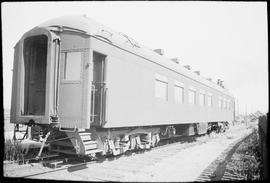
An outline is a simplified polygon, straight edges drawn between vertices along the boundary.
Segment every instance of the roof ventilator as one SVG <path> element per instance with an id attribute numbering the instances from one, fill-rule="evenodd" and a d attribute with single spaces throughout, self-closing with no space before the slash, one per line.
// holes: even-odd
<path id="1" fill-rule="evenodd" d="M 220 81 L 222 80 L 218 79 L 217 80 L 217 85 L 221 86 L 220 85 Z"/>
<path id="2" fill-rule="evenodd" d="M 212 78 L 207 78 L 208 81 L 212 82 Z"/>
<path id="3" fill-rule="evenodd" d="M 164 55 L 164 50 L 162 49 L 154 49 L 155 52 L 161 55 Z"/>
<path id="4" fill-rule="evenodd" d="M 185 65 L 184 67 L 189 70 L 191 70 L 191 66 L 189 65 Z"/>
<path id="5" fill-rule="evenodd" d="M 220 79 L 217 80 L 217 85 L 223 88 L 224 88 L 223 82 L 225 82 Z"/>
<path id="6" fill-rule="evenodd" d="M 200 71 L 194 71 L 195 74 L 200 75 Z"/>
<path id="7" fill-rule="evenodd" d="M 172 58 L 171 60 L 177 64 L 179 64 L 179 59 L 177 58 Z"/>
<path id="8" fill-rule="evenodd" d="M 220 86 L 223 88 L 225 88 L 223 84 L 224 80 L 223 82 L 222 80 Z"/>

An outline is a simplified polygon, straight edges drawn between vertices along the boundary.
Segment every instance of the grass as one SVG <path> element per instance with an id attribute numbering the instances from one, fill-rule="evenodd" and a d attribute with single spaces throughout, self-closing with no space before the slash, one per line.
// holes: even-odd
<path id="1" fill-rule="evenodd" d="M 20 162 L 24 162 L 25 157 L 23 147 L 22 149 L 22 145 L 20 141 L 14 141 L 10 139 L 6 139 L 5 141 L 5 145 L 4 149 L 5 147 L 4 159 L 5 161 Z"/>
<path id="2" fill-rule="evenodd" d="M 262 180 L 262 163 L 259 144 L 258 134 L 257 129 L 251 136 L 251 137 L 245 140 L 236 150 L 234 154 L 230 163 L 233 167 L 233 173 L 243 177 L 244 180 Z"/>

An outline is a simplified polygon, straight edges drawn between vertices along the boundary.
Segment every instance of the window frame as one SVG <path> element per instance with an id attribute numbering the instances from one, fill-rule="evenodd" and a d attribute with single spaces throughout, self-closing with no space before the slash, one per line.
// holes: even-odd
<path id="1" fill-rule="evenodd" d="M 207 93 L 207 106 L 212 108 L 213 106 L 213 95 L 211 93 Z M 210 102 L 209 104 L 209 99 L 211 99 Z"/>
<path id="2" fill-rule="evenodd" d="M 155 76 L 155 81 L 154 85 L 155 85 L 154 89 L 155 87 L 154 92 L 155 92 L 154 94 L 155 98 L 159 100 L 168 101 L 168 93 L 169 85 L 167 77 L 164 76 L 156 73 Z M 166 84 L 166 94 L 165 98 L 161 97 L 160 98 L 157 94 L 157 82 L 159 82 L 165 84 Z"/>
<path id="3" fill-rule="evenodd" d="M 218 100 L 218 108 L 221 109 L 222 109 L 222 97 L 219 97 Z"/>
<path id="4" fill-rule="evenodd" d="M 222 103 L 222 109 L 226 109 L 226 100 L 227 99 L 223 98 Z"/>
<path id="5" fill-rule="evenodd" d="M 191 105 L 196 105 L 197 104 L 197 100 L 195 99 L 197 99 L 196 95 L 197 93 L 196 88 L 191 86 L 190 88 L 189 86 L 188 93 L 188 103 Z M 195 102 L 191 103 L 190 98 L 190 94 L 191 92 L 194 93 L 194 100 L 193 101 Z"/>
<path id="6" fill-rule="evenodd" d="M 199 105 L 201 106 L 205 106 L 206 102 L 205 98 L 206 100 L 206 94 L 204 90 L 200 90 L 199 93 Z M 202 97 L 203 101 L 201 104 L 201 95 L 203 98 Z"/>
<path id="7" fill-rule="evenodd" d="M 85 54 L 84 50 L 65 50 L 61 52 L 61 56 L 63 57 L 62 60 L 62 65 L 61 82 L 64 83 L 81 83 L 82 77 L 82 70 L 83 62 Z M 65 79 L 66 67 L 67 61 L 67 57 L 68 53 L 75 53 L 73 52 L 77 52 L 81 53 L 80 68 L 79 78 L 78 79 L 74 79 L 70 80 L 71 79 Z"/>
<path id="8" fill-rule="evenodd" d="M 177 103 L 183 104 L 184 102 L 184 87 L 183 83 L 179 82 L 180 81 L 175 81 L 174 84 L 174 101 Z M 178 98 L 181 98 L 181 100 L 177 100 L 177 99 L 176 95 L 177 97 L 176 88 L 181 88 L 179 89 L 183 92 L 181 92 L 181 96 Z"/>

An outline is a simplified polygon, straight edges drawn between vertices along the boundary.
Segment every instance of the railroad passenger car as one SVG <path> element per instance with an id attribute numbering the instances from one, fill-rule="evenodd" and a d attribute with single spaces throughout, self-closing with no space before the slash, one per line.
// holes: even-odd
<path id="1" fill-rule="evenodd" d="M 51 151 L 82 155 L 94 155 L 98 153 L 106 154 L 110 153 L 117 154 L 137 148 L 149 148 L 155 146 L 161 138 L 167 138 L 179 135 L 185 135 L 204 134 L 212 127 L 220 123 L 234 121 L 234 97 L 219 83 L 217 84 L 203 77 L 197 72 L 193 72 L 188 68 L 174 62 L 178 59 L 169 59 L 164 56 L 161 50 L 152 50 L 140 44 L 123 33 L 117 32 L 90 19 L 85 16 L 73 16 L 71 17 L 62 17 L 50 20 L 36 27 L 25 33 L 15 46 L 13 70 L 11 113 L 11 123 L 15 123 L 15 132 L 19 130 L 19 124 L 27 125 L 29 129 L 27 134 L 28 138 L 39 141 L 43 141 L 42 149 L 44 144 L 49 143 Z"/>

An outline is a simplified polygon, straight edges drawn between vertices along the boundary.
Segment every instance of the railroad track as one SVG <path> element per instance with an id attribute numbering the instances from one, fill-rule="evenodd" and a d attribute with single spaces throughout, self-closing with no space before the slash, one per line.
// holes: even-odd
<path id="1" fill-rule="evenodd" d="M 233 167 L 227 166 L 227 165 L 236 149 L 238 148 L 240 144 L 251 136 L 255 129 L 253 127 L 253 131 L 248 135 L 240 139 L 229 145 L 227 149 L 213 162 L 206 168 L 196 180 L 196 181 L 200 182 L 211 181 L 222 181 L 239 180 L 243 180 L 243 178 L 242 176 L 231 173 L 230 174 L 230 169 Z"/>

